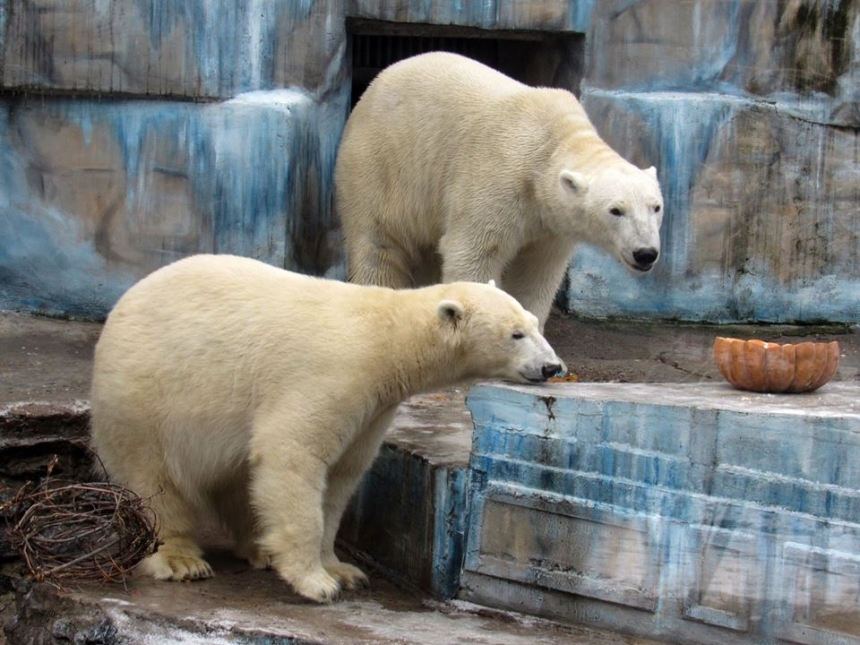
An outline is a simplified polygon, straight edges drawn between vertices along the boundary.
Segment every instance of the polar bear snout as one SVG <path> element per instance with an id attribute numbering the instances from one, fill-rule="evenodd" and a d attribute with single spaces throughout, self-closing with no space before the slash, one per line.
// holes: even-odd
<path id="1" fill-rule="evenodd" d="M 567 373 L 567 368 L 565 364 L 546 343 L 546 351 L 543 355 L 535 357 L 532 361 L 528 361 L 519 371 L 520 377 L 524 380 L 531 383 L 543 383 L 555 376 L 561 376 Z"/>
<path id="2" fill-rule="evenodd" d="M 542 366 L 542 375 L 544 380 L 548 380 L 548 379 L 560 374 L 563 370 L 561 363 L 551 363 Z"/>
<path id="3" fill-rule="evenodd" d="M 542 383 L 555 376 L 563 375 L 567 372 L 565 364 L 558 362 L 549 362 L 528 366 L 519 373 L 525 380 L 531 383 Z"/>
<path id="4" fill-rule="evenodd" d="M 659 251 L 653 247 L 648 247 L 646 248 L 640 248 L 633 251 L 633 262 L 632 267 L 640 271 L 646 272 L 651 270 L 659 257 Z"/>

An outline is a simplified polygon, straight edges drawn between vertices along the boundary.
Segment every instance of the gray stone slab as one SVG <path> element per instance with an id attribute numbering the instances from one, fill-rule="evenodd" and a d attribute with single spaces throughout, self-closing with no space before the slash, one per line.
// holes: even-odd
<path id="1" fill-rule="evenodd" d="M 371 591 L 349 593 L 339 602 L 325 606 L 310 604 L 292 593 L 274 572 L 250 570 L 247 565 L 226 556 L 215 560 L 216 578 L 187 584 L 132 578 L 125 586 L 91 583 L 76 584 L 74 588 L 59 592 L 48 584 L 22 589 L 17 599 L 22 611 L 5 629 L 8 644 L 71 642 L 173 643 L 209 645 L 260 643 L 300 645 L 441 644 L 534 645 L 580 644 L 585 645 L 621 645 L 630 641 L 619 635 L 583 627 L 559 625 L 537 618 L 490 610 L 463 602 L 441 603 L 397 587 L 373 575 Z"/>

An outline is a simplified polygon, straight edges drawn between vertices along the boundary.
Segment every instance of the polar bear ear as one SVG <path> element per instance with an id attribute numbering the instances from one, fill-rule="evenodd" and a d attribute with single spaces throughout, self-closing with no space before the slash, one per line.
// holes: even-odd
<path id="1" fill-rule="evenodd" d="M 651 166 L 645 171 L 655 179 L 657 179 L 657 171 L 655 167 Z"/>
<path id="2" fill-rule="evenodd" d="M 494 279 L 491 279 L 488 281 L 488 285 L 495 288 L 496 287 L 496 283 Z"/>
<path id="3" fill-rule="evenodd" d="M 464 310 L 463 306 L 460 302 L 453 300 L 443 300 L 438 303 L 437 309 L 437 313 L 439 317 L 443 322 L 456 324 L 459 321 L 464 317 Z"/>
<path id="4" fill-rule="evenodd" d="M 580 195 L 586 191 L 588 187 L 588 181 L 584 174 L 565 169 L 559 173 L 559 180 L 562 186 L 568 191 L 576 195 Z"/>

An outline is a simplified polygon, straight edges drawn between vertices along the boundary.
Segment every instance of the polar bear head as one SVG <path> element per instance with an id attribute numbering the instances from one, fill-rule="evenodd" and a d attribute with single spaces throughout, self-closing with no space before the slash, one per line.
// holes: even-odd
<path id="1" fill-rule="evenodd" d="M 538 319 L 522 307 L 517 300 L 499 288 L 492 281 L 488 284 L 461 282 L 444 285 L 445 298 L 437 303 L 437 313 L 452 345 L 458 366 L 464 369 L 468 379 L 481 379 L 498 378 L 517 382 L 534 383 L 542 382 L 553 376 L 564 374 L 568 369 L 540 332 Z"/>
<path id="2" fill-rule="evenodd" d="M 633 272 L 642 273 L 650 271 L 658 260 L 660 249 L 660 228 L 663 216 L 663 200 L 655 168 L 641 169 L 619 159 L 620 162 L 591 173 L 578 172 L 563 167 L 558 176 L 562 206 L 567 218 L 578 220 L 569 222 L 579 240 L 593 244 L 611 253 Z"/>

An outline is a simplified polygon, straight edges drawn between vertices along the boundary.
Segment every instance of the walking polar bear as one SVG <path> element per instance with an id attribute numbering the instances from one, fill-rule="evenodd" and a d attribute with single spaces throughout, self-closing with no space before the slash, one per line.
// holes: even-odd
<path id="1" fill-rule="evenodd" d="M 576 244 L 585 242 L 607 250 L 637 274 L 651 270 L 659 256 L 663 202 L 655 168 L 641 170 L 624 160 L 601 139 L 573 94 L 559 89 L 531 88 L 473 60 L 454 54 L 435 52 L 407 59 L 385 69 L 370 85 L 348 119 L 337 158 L 335 174 L 336 202 L 345 235 L 351 281 L 400 288 L 441 281 L 496 281 L 544 324 Z"/>
<path id="2" fill-rule="evenodd" d="M 159 550 L 142 563 L 143 570 L 160 579 L 196 579 L 213 575 L 194 536 L 201 511 L 212 508 L 234 535 L 236 553 L 258 567 L 271 566 L 303 596 L 322 603 L 335 599 L 341 589 L 366 585 L 365 573 L 335 557 L 334 543 L 341 516 L 364 471 L 371 465 L 398 404 L 413 394 L 476 379 L 499 378 L 520 382 L 541 382 L 566 368 L 539 331 L 537 319 L 503 291 L 488 284 L 456 283 L 403 291 L 343 283 L 294 274 L 245 257 L 200 255 L 181 260 L 153 273 L 128 290 L 110 313 L 96 347 L 91 398 L 93 444 L 111 480 L 151 499 L 158 518 Z"/>

